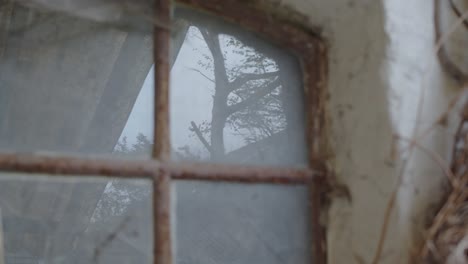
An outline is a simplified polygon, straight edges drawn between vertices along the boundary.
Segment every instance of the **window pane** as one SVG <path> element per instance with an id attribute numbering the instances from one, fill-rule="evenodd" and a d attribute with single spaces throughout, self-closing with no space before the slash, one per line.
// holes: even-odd
<path id="1" fill-rule="evenodd" d="M 306 151 L 304 121 L 304 99 L 301 78 L 301 70 L 296 59 L 287 52 L 238 27 L 224 23 L 217 19 L 185 9 L 180 8 L 175 11 L 177 27 L 172 39 L 172 56 L 177 58 L 171 72 L 171 122 L 172 156 L 174 160 L 199 160 L 223 163 L 299 166 L 306 165 Z"/>
<path id="2" fill-rule="evenodd" d="M 310 263 L 310 251 L 309 212 L 307 194 L 307 187 L 301 186 L 269 185 L 265 184 L 247 185 L 243 184 L 184 181 L 179 181 L 173 184 L 173 212 L 175 221 L 174 240 L 175 264 L 194 264 L 198 263 L 209 264 L 291 264 Z"/>
<path id="3" fill-rule="evenodd" d="M 115 154 L 127 157 L 149 156 L 150 152 L 153 132 L 153 77 L 150 71 L 153 64 L 152 51 L 151 23 L 147 21 L 139 21 L 123 13 L 118 13 L 118 4 L 112 9 L 112 1 L 87 1 L 26 0 L 18 1 L 8 0 L 2 2 L 0 13 L 0 95 L 0 152 L 52 152 L 90 154 Z M 116 11 L 113 21 L 107 16 L 111 10 Z M 81 3 L 79 7 L 74 6 Z"/>
<path id="4" fill-rule="evenodd" d="M 150 180 L 117 180 L 97 178 L 68 178 L 47 177 L 47 175 L 37 175 L 33 178 L 27 175 L 7 173 L 0 173 L 0 199 L 1 221 L 3 225 L 3 239 L 6 264 L 21 263 L 33 264 L 40 263 L 110 263 L 152 263 L 153 242 L 152 233 L 152 186 Z"/>

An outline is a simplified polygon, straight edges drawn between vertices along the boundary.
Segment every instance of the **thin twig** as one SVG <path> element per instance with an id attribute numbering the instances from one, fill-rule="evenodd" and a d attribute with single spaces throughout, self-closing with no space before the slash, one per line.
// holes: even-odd
<path id="1" fill-rule="evenodd" d="M 257 74 L 259 73 L 246 73 L 239 75 L 241 76 L 235 77 L 237 78 L 228 84 L 231 86 L 231 91 L 232 91 L 241 87 L 245 84 L 250 81 L 257 80 L 266 79 L 274 77 L 276 77 L 279 75 L 279 71 L 274 71 L 276 72 L 268 72 Z"/>
<path id="2" fill-rule="evenodd" d="M 436 162 L 443 171 L 446 176 L 451 184 L 451 185 L 454 189 L 456 185 L 457 187 L 458 181 L 455 176 L 452 172 L 446 161 L 437 153 L 431 150 L 423 145 L 418 141 L 413 138 L 414 139 L 404 137 L 396 134 L 396 138 L 407 142 L 413 142 L 416 147 L 428 155 L 432 160 Z"/>
<path id="3" fill-rule="evenodd" d="M 195 68 L 188 67 L 186 67 L 190 70 L 194 71 L 198 73 L 204 77 L 208 80 L 213 83 L 215 83 L 215 80 L 210 78 L 202 72 L 199 70 Z"/>
<path id="4" fill-rule="evenodd" d="M 466 90 L 468 90 L 468 86 L 463 88 L 457 93 L 457 94 L 450 102 L 448 108 L 437 118 L 435 122 L 422 132 L 414 137 L 415 140 L 421 140 L 425 138 L 438 124 L 445 124 L 448 117 L 451 112 L 455 107 L 457 104 L 465 95 Z"/>
<path id="5" fill-rule="evenodd" d="M 213 153 L 212 148 L 208 142 L 204 137 L 199 128 L 196 124 L 196 123 L 192 121 L 190 130 L 194 132 L 197 136 L 206 149 L 208 150 L 211 155 Z"/>

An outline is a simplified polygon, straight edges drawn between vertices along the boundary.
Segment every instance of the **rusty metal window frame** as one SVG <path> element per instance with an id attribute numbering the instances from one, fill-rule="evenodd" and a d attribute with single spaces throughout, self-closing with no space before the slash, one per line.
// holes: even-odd
<path id="1" fill-rule="evenodd" d="M 39 155 L 7 154 L 0 154 L 0 171 L 31 173 L 31 177 L 37 173 L 47 173 L 52 176 L 64 177 L 94 176 L 131 179 L 136 178 L 150 179 L 153 184 L 154 264 L 172 264 L 170 221 L 170 181 L 184 179 L 226 182 L 287 184 L 298 184 L 307 185 L 310 191 L 309 202 L 310 206 L 312 234 L 311 243 L 312 256 L 311 263 L 325 263 L 325 240 L 320 221 L 321 190 L 326 174 L 324 163 L 324 104 L 327 68 L 325 45 L 318 35 L 301 27 L 279 18 L 274 18 L 269 14 L 244 2 L 236 0 L 178 0 L 177 3 L 210 13 L 258 34 L 283 48 L 292 52 L 301 62 L 306 108 L 306 131 L 308 148 L 308 168 L 304 169 L 273 168 L 254 166 L 199 164 L 175 163 L 170 161 L 169 120 L 169 65 L 170 27 L 161 25 L 171 25 L 171 9 L 174 3 L 170 0 L 156 0 L 155 15 L 161 23 L 154 28 L 154 53 L 155 73 L 154 143 L 152 159 L 139 161 L 86 158 L 80 157 L 55 157 Z"/>

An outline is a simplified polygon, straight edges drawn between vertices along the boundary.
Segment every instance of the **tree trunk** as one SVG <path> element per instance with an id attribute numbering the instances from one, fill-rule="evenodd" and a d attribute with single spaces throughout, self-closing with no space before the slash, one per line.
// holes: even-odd
<path id="1" fill-rule="evenodd" d="M 215 93 L 213 97 L 212 119 L 211 128 L 211 159 L 214 161 L 218 161 L 222 159 L 225 153 L 223 130 L 227 119 L 227 100 L 229 92 L 228 87 L 229 87 L 229 83 L 224 62 L 224 57 L 221 50 L 218 33 L 212 31 L 207 29 L 200 29 L 201 32 L 212 54 L 213 58 L 215 82 Z"/>

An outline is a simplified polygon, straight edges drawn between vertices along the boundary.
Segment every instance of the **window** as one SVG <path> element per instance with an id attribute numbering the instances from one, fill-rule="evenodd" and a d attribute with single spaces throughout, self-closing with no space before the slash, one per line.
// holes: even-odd
<path id="1" fill-rule="evenodd" d="M 147 1 L 30 1 L 7 0 L 0 11 L 0 77 L 0 240 L 6 263 L 324 263 L 324 240 L 319 218 L 321 184 L 326 173 L 323 167 L 323 95 L 326 78 L 325 49 L 317 35 L 249 4 L 236 1 L 201 0 L 157 1 L 154 9 Z"/>

